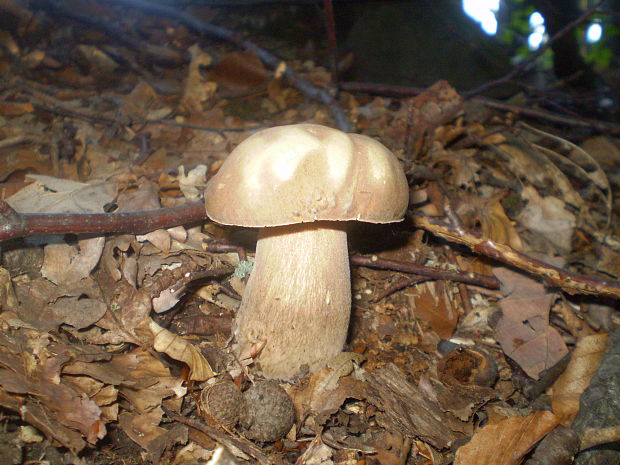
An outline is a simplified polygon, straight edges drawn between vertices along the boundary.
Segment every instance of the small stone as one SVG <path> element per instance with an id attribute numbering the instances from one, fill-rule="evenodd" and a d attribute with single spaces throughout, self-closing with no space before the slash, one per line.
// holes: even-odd
<path id="1" fill-rule="evenodd" d="M 287 393 L 276 381 L 267 380 L 257 382 L 244 393 L 246 410 L 242 413 L 240 424 L 243 429 L 242 433 L 249 439 L 264 442 L 270 442 L 278 440 L 285 436 L 294 424 L 295 414 L 293 403 Z"/>
<path id="2" fill-rule="evenodd" d="M 222 381 L 207 387 L 201 392 L 201 409 L 204 417 L 205 414 L 213 418 L 223 426 L 227 428 L 232 428 L 238 423 L 241 413 L 244 408 L 244 398 L 242 393 L 233 382 L 227 381 Z"/>

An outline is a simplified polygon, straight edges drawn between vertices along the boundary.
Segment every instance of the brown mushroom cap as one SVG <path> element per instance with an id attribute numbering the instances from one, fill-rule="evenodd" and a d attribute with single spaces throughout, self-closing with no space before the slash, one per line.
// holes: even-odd
<path id="1" fill-rule="evenodd" d="M 401 220 L 406 210 L 408 201 L 408 184 L 399 162 L 393 154 L 378 141 L 363 135 L 347 134 L 335 129 L 315 124 L 298 124 L 270 128 L 255 133 L 236 147 L 207 186 L 205 194 L 207 215 L 220 224 L 254 227 L 268 227 L 323 220 L 336 221 L 356 220 L 374 223 L 387 223 Z"/>

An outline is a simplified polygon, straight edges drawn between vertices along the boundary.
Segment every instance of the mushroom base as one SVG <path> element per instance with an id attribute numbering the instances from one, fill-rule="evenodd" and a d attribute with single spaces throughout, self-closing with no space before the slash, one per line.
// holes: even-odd
<path id="1" fill-rule="evenodd" d="M 262 348 L 256 359 L 256 367 L 265 377 L 288 380 L 298 374 L 305 364 L 312 372 L 320 369 L 331 359 L 342 351 L 347 335 L 350 314 L 351 292 L 349 262 L 346 234 L 343 223 L 331 222 L 315 222 L 261 229 L 257 245 L 254 266 L 246 287 L 236 321 L 234 332 L 242 354 L 250 352 L 253 346 Z"/>

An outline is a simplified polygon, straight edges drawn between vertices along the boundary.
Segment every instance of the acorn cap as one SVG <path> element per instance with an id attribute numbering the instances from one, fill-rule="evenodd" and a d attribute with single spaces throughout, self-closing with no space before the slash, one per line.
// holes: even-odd
<path id="1" fill-rule="evenodd" d="M 409 192 L 407 180 L 397 158 L 381 143 L 367 136 L 344 133 L 338 130 L 315 124 L 296 124 L 265 129 L 255 133 L 234 149 L 208 184 L 205 193 L 206 215 L 220 224 L 253 227 L 269 227 L 324 220 L 331 221 L 356 220 L 373 223 L 387 223 L 401 221 L 407 208 Z"/>

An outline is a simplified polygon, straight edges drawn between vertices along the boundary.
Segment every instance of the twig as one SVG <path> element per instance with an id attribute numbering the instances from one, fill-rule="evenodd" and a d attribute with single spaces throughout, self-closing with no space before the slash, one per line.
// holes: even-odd
<path id="1" fill-rule="evenodd" d="M 592 128 L 602 132 L 620 134 L 620 125 L 591 119 L 570 117 L 535 108 L 527 107 L 511 104 L 490 98 L 479 96 L 470 99 L 471 101 L 483 104 L 488 107 L 506 111 L 510 111 L 520 115 L 543 120 L 567 126 Z M 383 84 L 355 82 L 340 82 L 340 89 L 350 92 L 362 92 L 385 96 L 404 97 L 418 95 L 424 91 L 424 88 Z"/>
<path id="2" fill-rule="evenodd" d="M 22 214 L 17 212 L 5 202 L 0 202 L 0 241 L 32 235 L 52 234 L 121 233 L 142 234 L 156 229 L 167 228 L 177 225 L 205 221 L 207 217 L 202 202 L 193 202 L 181 206 L 164 208 L 157 210 L 103 214 Z M 413 214 L 415 225 L 449 241 L 465 245 L 475 252 L 513 266 L 526 272 L 542 277 L 549 285 L 560 288 L 571 294 L 600 295 L 620 299 L 620 282 L 603 280 L 579 274 L 550 265 L 515 250 L 504 244 L 496 243 L 461 227 L 455 228 L 441 220 L 428 217 L 421 214 Z M 458 272 L 426 267 L 415 263 L 384 259 L 374 256 L 351 255 L 351 263 L 355 265 L 406 272 L 435 279 L 440 279 L 481 286 L 491 289 L 499 289 L 499 282 L 496 278 L 468 272 Z"/>
<path id="3" fill-rule="evenodd" d="M 173 420 L 186 425 L 203 433 L 210 437 L 217 442 L 221 444 L 234 447 L 242 451 L 246 454 L 254 458 L 264 465 L 271 465 L 274 463 L 261 450 L 250 442 L 240 438 L 236 438 L 226 434 L 215 428 L 207 425 L 195 420 L 189 419 L 175 413 L 166 407 L 162 406 L 167 416 Z"/>
<path id="4" fill-rule="evenodd" d="M 351 255 L 350 260 L 351 264 L 365 267 L 398 271 L 415 274 L 418 278 L 423 277 L 432 279 L 453 281 L 458 282 L 485 287 L 491 289 L 499 289 L 499 281 L 494 277 L 481 275 L 471 272 L 466 272 L 452 271 L 429 267 L 411 262 L 407 262 L 395 260 L 385 259 L 376 256 Z"/>
<path id="5" fill-rule="evenodd" d="M 620 282 L 604 280 L 586 276 L 550 265 L 511 248 L 507 245 L 495 242 L 476 233 L 460 227 L 455 227 L 440 219 L 433 218 L 417 213 L 412 216 L 415 225 L 451 242 L 461 244 L 466 246 L 475 252 L 501 262 L 515 267 L 526 272 L 543 278 L 548 285 L 561 289 L 570 294 L 581 294 L 600 295 L 620 299 Z"/>
<path id="6" fill-rule="evenodd" d="M 391 285 L 382 292 L 376 296 L 371 299 L 372 302 L 378 302 L 383 299 L 396 292 L 411 286 L 428 280 L 429 278 L 415 275 L 406 279 L 402 279 Z"/>
<path id="7" fill-rule="evenodd" d="M 463 96 L 467 98 L 475 96 L 489 89 L 500 85 L 510 81 L 527 70 L 531 64 L 549 48 L 553 43 L 566 34 L 572 29 L 589 18 L 606 0 L 600 0 L 574 20 L 567 24 L 544 44 L 543 46 L 539 48 L 525 60 L 502 77 L 484 84 L 474 89 L 464 92 Z"/>
<path id="8" fill-rule="evenodd" d="M 304 95 L 311 99 L 320 101 L 329 108 L 338 128 L 346 132 L 351 131 L 351 125 L 343 110 L 334 97 L 328 90 L 315 87 L 299 75 L 280 58 L 250 41 L 243 38 L 240 34 L 223 27 L 204 22 L 194 15 L 180 11 L 176 8 L 146 0 L 112 0 L 113 2 L 127 7 L 140 9 L 153 12 L 161 16 L 179 21 L 198 32 L 226 40 L 254 54 L 267 65 L 273 69 L 284 67 L 283 76 Z"/>
<path id="9" fill-rule="evenodd" d="M 69 233 L 82 234 L 126 233 L 137 234 L 143 234 L 157 229 L 166 228 L 181 224 L 186 224 L 207 220 L 203 202 L 194 202 L 179 206 L 159 209 L 116 213 L 99 213 L 87 214 L 79 213 L 57 214 L 38 214 L 18 213 L 6 202 L 0 201 L 0 241 L 34 235 L 63 234 Z"/>
<path id="10" fill-rule="evenodd" d="M 229 244 L 211 241 L 204 244 L 205 250 L 209 252 L 220 253 L 231 253 L 229 252 L 237 253 L 240 261 L 247 261 L 247 255 L 244 248 L 233 244 Z"/>

